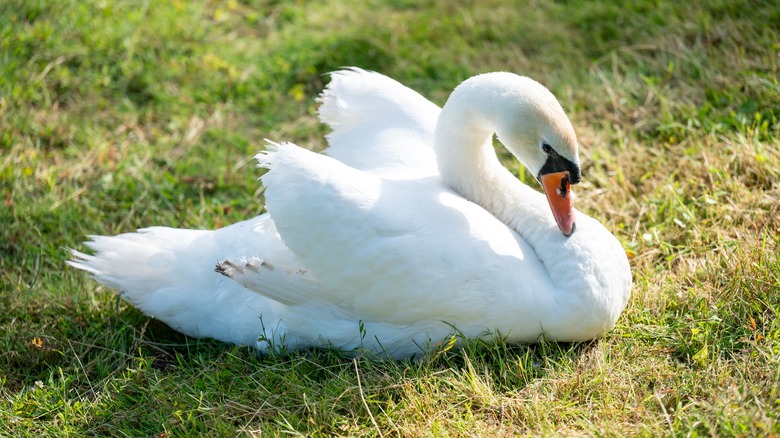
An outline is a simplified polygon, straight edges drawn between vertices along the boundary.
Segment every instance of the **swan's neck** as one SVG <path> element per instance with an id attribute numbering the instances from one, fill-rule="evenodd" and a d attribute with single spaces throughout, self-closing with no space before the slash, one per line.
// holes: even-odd
<path id="1" fill-rule="evenodd" d="M 533 156 L 521 156 L 533 148 L 533 135 L 524 136 L 522 132 L 529 132 L 528 116 L 533 114 L 532 101 L 522 98 L 523 89 L 512 94 L 487 78 L 482 81 L 468 80 L 456 89 L 440 113 L 434 140 L 434 146 L 442 181 L 465 198 L 481 206 L 513 230 L 531 247 L 549 275 L 549 281 L 567 309 L 574 315 L 598 315 L 593 321 L 603 329 L 612 325 L 624 307 L 630 290 L 631 278 L 627 259 L 621 245 L 600 223 L 585 216 L 579 217 L 577 232 L 566 238 L 558 229 L 545 197 L 519 181 L 499 162 L 492 145 L 493 134 L 498 132 L 500 138 L 510 138 L 518 143 L 512 145 L 514 152 L 522 154 L 517 158 L 531 162 Z M 513 137 L 506 134 L 516 127 Z"/>
<path id="2" fill-rule="evenodd" d="M 535 240 L 543 238 L 540 228 L 549 228 L 552 216 L 544 202 L 540 203 L 540 196 L 510 173 L 499 161 L 493 148 L 492 140 L 500 110 L 496 112 L 496 101 L 491 96 L 479 95 L 467 95 L 454 93 L 443 109 L 438 121 L 434 143 L 440 174 L 444 183 L 469 200 L 483 207 L 508 226 L 512 228 L 535 248 Z"/>

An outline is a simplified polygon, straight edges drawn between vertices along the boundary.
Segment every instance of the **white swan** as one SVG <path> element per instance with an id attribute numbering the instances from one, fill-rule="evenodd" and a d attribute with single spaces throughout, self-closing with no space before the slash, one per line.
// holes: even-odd
<path id="1" fill-rule="evenodd" d="M 272 144 L 258 156 L 261 166 L 271 169 L 263 177 L 268 213 L 215 231 L 154 227 L 112 237 L 90 236 L 94 256 L 75 251 L 70 265 L 88 272 L 146 313 L 189 335 L 288 351 L 315 346 L 329 346 L 348 351 L 361 347 L 398 358 L 409 357 L 450 338 L 455 331 L 469 337 L 488 337 L 499 333 L 506 342 L 535 342 L 543 335 L 552 340 L 577 341 L 595 338 L 613 326 L 627 303 L 631 287 L 630 267 L 620 243 L 596 220 L 572 210 L 569 184 L 580 181 L 576 134 L 558 102 L 548 90 L 533 80 L 508 73 L 491 73 L 473 77 L 457 87 L 442 110 L 412 90 L 380 74 L 354 69 L 336 72 L 321 98 L 320 119 L 331 127 L 329 156 L 314 153 L 291 144 Z M 549 200 L 517 180 L 499 163 L 492 146 L 493 133 L 544 184 Z"/>

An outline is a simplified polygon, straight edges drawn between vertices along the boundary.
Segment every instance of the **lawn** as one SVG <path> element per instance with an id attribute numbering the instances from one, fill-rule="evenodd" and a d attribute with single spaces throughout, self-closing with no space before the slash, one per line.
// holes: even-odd
<path id="1" fill-rule="evenodd" d="M 771 1 L 658 1 L 288 0 L 203 1 L 7 0 L 0 3 L 0 320 L 0 436 L 231 436 L 235 435 L 398 436 L 606 435 L 767 436 L 780 433 L 780 84 L 780 7 Z M 577 208 L 603 222 L 620 240 L 630 258 L 634 279 L 633 295 L 617 326 L 601 339 L 579 344 L 487 345 L 477 342 L 416 361 L 380 361 L 370 357 L 351 359 L 333 351 L 314 350 L 283 356 L 258 356 L 252 349 L 185 337 L 143 314 L 64 262 L 87 234 L 114 234 L 152 225 L 218 228 L 263 212 L 263 192 L 252 157 L 270 137 L 321 151 L 326 131 L 316 120 L 316 96 L 328 80 L 326 73 L 351 64 L 395 77 L 441 105 L 458 82 L 483 71 L 507 70 L 531 76 L 551 88 L 567 111 L 582 143 L 583 181 L 577 188 Z M 519 178 L 534 182 L 505 151 L 501 159 Z"/>

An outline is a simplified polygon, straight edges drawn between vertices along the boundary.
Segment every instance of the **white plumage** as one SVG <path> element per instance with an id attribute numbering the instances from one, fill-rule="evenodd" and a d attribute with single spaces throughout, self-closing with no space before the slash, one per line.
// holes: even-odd
<path id="1" fill-rule="evenodd" d="M 263 176 L 268 213 L 215 231 L 155 227 L 113 237 L 95 236 L 87 244 L 96 255 L 74 251 L 72 266 L 90 272 L 99 282 L 121 291 L 121 295 L 144 312 L 186 334 L 242 344 L 290 350 L 326 345 L 347 351 L 361 347 L 400 358 L 422 353 L 457 331 L 469 337 L 485 337 L 500 333 L 507 342 L 534 342 L 542 335 L 554 340 L 575 341 L 597 337 L 613 326 L 626 304 L 631 288 L 631 272 L 622 246 L 599 222 L 576 211 L 576 231 L 568 238 L 559 231 L 544 196 L 516 180 L 499 163 L 492 148 L 493 133 L 537 176 L 562 163 L 579 177 L 576 136 L 559 103 L 545 88 L 529 79 L 503 72 L 476 76 L 458 87 L 442 110 L 412 90 L 380 74 L 354 69 L 337 72 L 321 97 L 320 118 L 333 129 L 325 156 L 288 143 L 270 144 L 257 160 L 271 170 Z"/>

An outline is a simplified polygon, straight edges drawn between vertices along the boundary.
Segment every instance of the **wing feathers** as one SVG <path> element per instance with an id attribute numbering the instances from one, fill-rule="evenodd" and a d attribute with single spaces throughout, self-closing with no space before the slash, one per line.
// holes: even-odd
<path id="1" fill-rule="evenodd" d="M 416 92 L 381 74 L 353 68 L 336 72 L 331 75 L 331 81 L 320 97 L 319 117 L 323 123 L 328 125 L 333 131 L 326 136 L 330 147 L 325 151 L 328 155 L 354 168 L 392 179 L 403 179 L 434 175 L 438 171 L 432 147 L 434 129 L 441 109 Z"/>
<path id="2" fill-rule="evenodd" d="M 315 301 L 321 298 L 317 292 L 322 288 L 304 267 L 293 265 L 277 265 L 270 260 L 255 257 L 240 259 L 226 259 L 216 264 L 215 271 L 235 281 L 245 287 L 278 302 L 291 306 Z"/>

